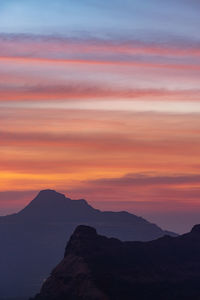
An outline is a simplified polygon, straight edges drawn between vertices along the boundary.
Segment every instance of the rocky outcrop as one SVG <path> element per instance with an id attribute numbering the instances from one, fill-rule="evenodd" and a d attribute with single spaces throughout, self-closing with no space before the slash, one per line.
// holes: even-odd
<path id="1" fill-rule="evenodd" d="M 157 299 L 168 300 L 200 300 L 200 225 L 196 225 L 190 233 L 177 237 L 166 236 L 151 242 L 122 242 L 113 238 L 107 238 L 97 234 L 96 229 L 86 226 L 78 226 L 74 232 L 67 245 L 64 258 L 58 266 L 53 271 L 48 279 L 43 285 L 40 293 L 33 299 L 38 300 L 118 300 L 153 300 Z"/>

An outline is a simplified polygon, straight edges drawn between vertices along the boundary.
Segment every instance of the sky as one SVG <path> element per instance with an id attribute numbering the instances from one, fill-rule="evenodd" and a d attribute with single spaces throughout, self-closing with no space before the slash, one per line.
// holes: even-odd
<path id="1" fill-rule="evenodd" d="M 196 0 L 161 1 L 157 0 L 56 0 L 0 0 L 0 215 L 19 211 L 42 189 L 50 188 L 62 192 L 73 199 L 84 198 L 95 207 L 105 210 L 126 210 L 144 217 L 166 229 L 181 233 L 187 231 L 195 224 L 200 222 L 200 50 L 200 2 Z"/>

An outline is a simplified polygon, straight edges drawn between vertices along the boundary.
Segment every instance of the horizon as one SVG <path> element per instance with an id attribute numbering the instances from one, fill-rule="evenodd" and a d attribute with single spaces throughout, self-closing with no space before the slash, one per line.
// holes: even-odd
<path id="1" fill-rule="evenodd" d="M 200 6 L 199 1 L 170 0 L 166 3 L 155 0 L 150 1 L 128 0 L 103 1 L 91 0 L 77 1 L 1 0 L 0 5 L 0 175 L 0 216 L 19 211 L 34 198 L 35 193 L 45 188 L 60 191 L 73 199 L 84 198 L 93 206 L 102 210 L 125 211 L 141 216 L 165 229 L 181 233 L 189 231 L 200 219 L 200 90 L 199 86 L 200 70 L 200 34 L 198 29 L 200 24 L 199 12 Z"/>

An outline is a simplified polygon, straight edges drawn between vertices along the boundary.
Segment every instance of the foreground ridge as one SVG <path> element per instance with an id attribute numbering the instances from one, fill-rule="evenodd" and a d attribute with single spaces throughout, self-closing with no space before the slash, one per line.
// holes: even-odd
<path id="1" fill-rule="evenodd" d="M 200 280 L 200 225 L 194 226 L 191 232 L 178 237 L 174 237 L 166 236 L 150 242 L 121 242 L 120 240 L 99 235 L 94 228 L 82 225 L 76 228 L 69 241 L 66 248 L 64 258 L 58 266 L 53 271 L 50 276 L 43 285 L 40 293 L 33 300 L 62 300 L 66 299 L 71 300 L 77 299 L 78 300 L 134 300 L 150 300 L 161 299 L 168 300 L 191 299 L 196 300 L 200 299 L 200 292 L 199 288 Z"/>

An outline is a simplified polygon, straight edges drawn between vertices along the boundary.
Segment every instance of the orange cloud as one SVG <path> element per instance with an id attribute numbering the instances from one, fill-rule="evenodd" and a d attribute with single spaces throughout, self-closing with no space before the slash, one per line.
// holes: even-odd
<path id="1" fill-rule="evenodd" d="M 200 65 L 198 61 L 200 54 L 198 46 L 192 45 L 190 48 L 170 45 L 166 46 L 151 44 L 143 44 L 138 41 L 120 43 L 100 41 L 80 41 L 52 39 L 47 40 L 30 38 L 5 40 L 0 39 L 0 144 L 1 148 L 0 165 L 0 191 L 19 190 L 33 191 L 48 187 L 63 191 L 69 190 L 71 195 L 85 197 L 92 201 L 109 200 L 160 203 L 187 201 L 198 201 L 199 194 L 200 138 L 200 121 L 199 114 L 186 112 L 191 100 L 196 108 L 200 99 L 199 80 Z M 144 105 L 156 105 L 157 101 L 165 104 L 184 106 L 184 114 L 174 114 L 114 111 L 81 110 L 79 104 L 91 101 L 100 104 L 102 100 L 106 103 L 107 99 L 112 100 L 112 108 L 119 98 L 123 105 L 123 100 L 145 100 Z M 46 109 L 48 104 L 76 100 L 77 109 Z M 131 173 L 136 175 L 130 177 L 124 176 Z M 142 177 L 137 174 L 149 174 Z M 38 105 L 31 107 L 31 102 Z"/>

